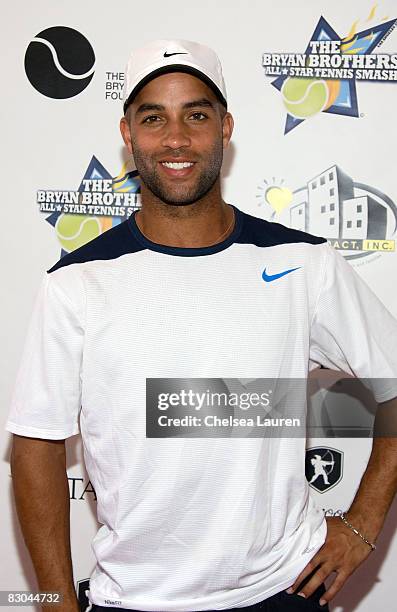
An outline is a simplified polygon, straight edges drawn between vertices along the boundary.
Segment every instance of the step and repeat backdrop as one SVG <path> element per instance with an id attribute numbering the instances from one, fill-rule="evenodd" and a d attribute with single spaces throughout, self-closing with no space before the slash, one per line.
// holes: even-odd
<path id="1" fill-rule="evenodd" d="M 38 0 L 34 4 L 9 3 L 2 40 L 3 110 L 1 119 L 3 160 L 2 241 L 4 249 L 2 317 L 3 348 L 1 417 L 4 424 L 33 301 L 43 272 L 63 256 L 119 223 L 140 207 L 140 179 L 122 143 L 118 126 L 122 111 L 122 92 L 125 64 L 131 50 L 155 38 L 180 38 L 198 41 L 214 48 L 222 61 L 230 108 L 236 122 L 232 144 L 225 156 L 222 181 L 225 199 L 250 214 L 326 237 L 373 289 L 393 315 L 397 317 L 396 256 L 397 190 L 395 163 L 397 80 L 397 7 L 394 1 L 306 1 L 228 0 L 170 3 L 154 0 L 149 5 L 118 0 L 109 3 Z M 309 408 L 315 423 L 318 417 L 336 433 L 332 438 L 320 429 L 322 437 L 308 438 L 306 464 L 311 493 L 329 517 L 348 508 L 365 468 L 371 446 L 370 431 L 374 408 L 369 398 L 339 374 L 323 370 L 317 373 Z M 331 604 L 332 611 L 394 610 L 394 586 L 397 557 L 396 505 L 392 506 L 376 551 L 356 572 Z M 80 435 L 67 441 L 74 576 L 82 610 L 89 610 L 86 593 L 94 563 L 90 543 L 97 530 L 95 492 L 83 465 Z M 1 472 L 3 495 L 1 557 L 6 560 L 0 578 L 0 590 L 36 589 L 34 575 L 16 517 L 11 488 L 9 461 L 11 437 L 3 428 Z M 349 430 L 347 404 L 363 409 L 360 436 Z"/>

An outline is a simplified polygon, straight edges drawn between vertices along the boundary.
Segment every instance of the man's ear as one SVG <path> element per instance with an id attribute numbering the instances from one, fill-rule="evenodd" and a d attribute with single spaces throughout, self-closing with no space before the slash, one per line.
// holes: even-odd
<path id="1" fill-rule="evenodd" d="M 234 121 L 232 116 L 228 111 L 224 116 L 222 120 L 222 130 L 223 148 L 225 149 L 228 147 L 232 134 L 234 126 Z"/>
<path id="2" fill-rule="evenodd" d="M 128 120 L 126 116 L 123 116 L 120 121 L 120 131 L 124 142 L 128 150 L 131 155 L 133 154 L 132 144 L 131 133 L 129 124 Z"/>

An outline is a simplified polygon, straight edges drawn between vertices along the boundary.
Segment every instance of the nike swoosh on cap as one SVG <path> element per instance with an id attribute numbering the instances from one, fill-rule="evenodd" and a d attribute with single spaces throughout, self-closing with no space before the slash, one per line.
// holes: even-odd
<path id="1" fill-rule="evenodd" d="M 271 282 L 280 278 L 298 269 L 300 269 L 300 267 L 296 267 L 298 268 L 289 269 L 282 272 L 276 274 L 270 275 L 266 273 L 266 267 L 262 273 L 262 277 L 265 282 Z"/>
<path id="2" fill-rule="evenodd" d="M 164 52 L 164 57 L 170 57 L 174 55 L 185 54 L 189 54 L 186 52 L 174 52 L 170 53 Z"/>

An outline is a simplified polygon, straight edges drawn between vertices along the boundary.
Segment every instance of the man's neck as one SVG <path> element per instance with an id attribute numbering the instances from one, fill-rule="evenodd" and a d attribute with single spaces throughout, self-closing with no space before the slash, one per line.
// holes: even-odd
<path id="1" fill-rule="evenodd" d="M 224 202 L 219 193 L 207 194 L 206 197 L 192 204 L 184 205 L 175 205 L 167 204 L 147 193 L 143 186 L 142 193 L 142 207 L 134 216 L 139 229 L 148 239 L 159 244 L 170 246 L 190 248 L 196 248 L 209 246 L 225 240 L 234 229 L 234 211 L 232 206 Z"/>

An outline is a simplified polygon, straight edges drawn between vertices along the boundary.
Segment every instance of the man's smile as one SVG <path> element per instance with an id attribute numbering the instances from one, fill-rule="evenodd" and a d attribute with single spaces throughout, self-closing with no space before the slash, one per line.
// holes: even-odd
<path id="1" fill-rule="evenodd" d="M 183 178 L 190 175 L 192 172 L 196 162 L 188 161 L 164 161 L 158 162 L 166 174 L 167 176 L 179 178 Z"/>

